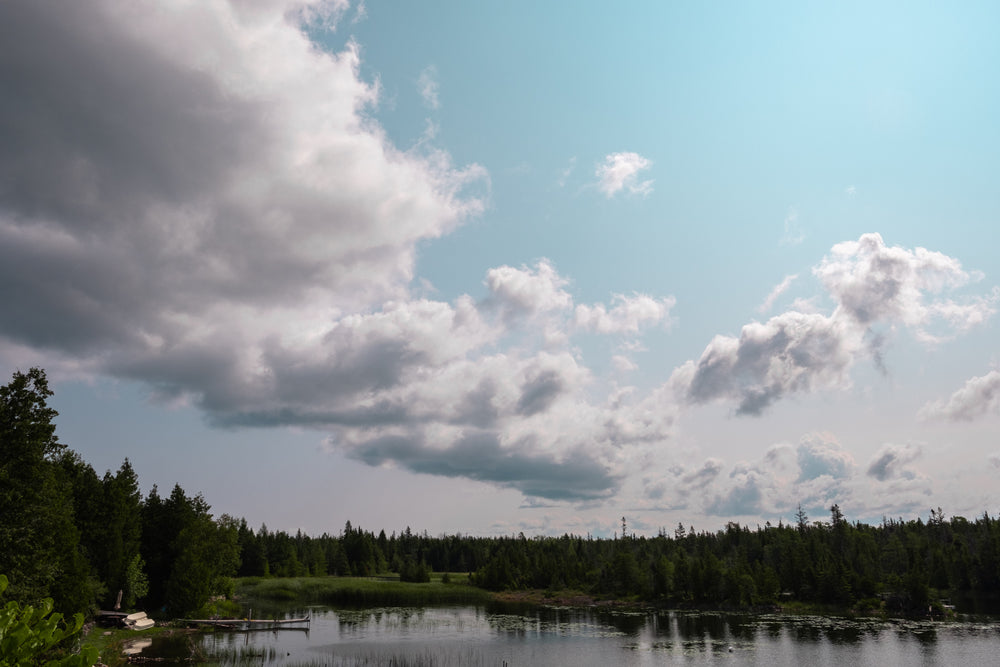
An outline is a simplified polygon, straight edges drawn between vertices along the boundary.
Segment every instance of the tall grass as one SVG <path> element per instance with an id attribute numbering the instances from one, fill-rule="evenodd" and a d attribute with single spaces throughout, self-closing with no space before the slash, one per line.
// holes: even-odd
<path id="1" fill-rule="evenodd" d="M 263 647 L 245 646 L 243 647 L 229 647 L 213 650 L 205 654 L 197 656 L 200 661 L 223 667 L 235 667 L 243 665 L 264 665 L 273 663 L 278 660 L 278 650 L 272 646 Z"/>

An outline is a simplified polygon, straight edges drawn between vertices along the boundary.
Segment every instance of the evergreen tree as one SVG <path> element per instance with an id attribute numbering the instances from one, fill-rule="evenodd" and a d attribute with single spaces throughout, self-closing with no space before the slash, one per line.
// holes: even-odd
<path id="1" fill-rule="evenodd" d="M 76 612 L 89 606 L 88 568 L 80 549 L 79 534 L 73 520 L 73 498 L 67 479 L 60 474 L 55 461 L 65 447 L 56 437 L 54 419 L 58 413 L 46 403 L 53 393 L 49 388 L 44 371 L 34 367 L 26 373 L 15 372 L 10 383 L 0 388 L 0 518 L 0 572 L 6 573 L 12 581 L 7 596 L 17 601 L 36 602 L 52 596 L 57 611 Z"/>

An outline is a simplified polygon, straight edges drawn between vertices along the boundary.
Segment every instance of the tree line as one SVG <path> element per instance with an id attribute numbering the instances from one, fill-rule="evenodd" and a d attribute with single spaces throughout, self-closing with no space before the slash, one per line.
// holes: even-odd
<path id="1" fill-rule="evenodd" d="M 10 579 L 5 598 L 29 602 L 53 597 L 57 610 L 68 613 L 112 606 L 119 600 L 125 609 L 137 604 L 177 616 L 197 611 L 212 596 L 232 593 L 233 577 L 372 576 L 394 572 L 407 581 L 428 581 L 430 571 L 464 574 L 469 584 L 490 590 L 575 590 L 594 595 L 681 606 L 755 607 L 793 600 L 849 607 L 887 608 L 893 611 L 925 610 L 950 593 L 971 592 L 1000 595 L 1000 519 L 985 514 L 971 521 L 958 516 L 946 520 L 942 509 L 931 510 L 929 520 L 885 519 L 877 526 L 847 521 L 837 505 L 831 506 L 829 521 L 810 521 L 801 507 L 794 523 L 748 527 L 732 523 L 714 533 L 681 526 L 649 537 L 630 534 L 623 517 L 621 534 L 610 540 L 567 534 L 557 537 L 430 535 L 405 529 L 388 535 L 347 524 L 336 534 L 310 535 L 249 527 L 245 519 L 214 515 L 202 495 L 191 496 L 178 485 L 164 498 L 155 486 L 142 498 L 136 473 L 127 458 L 116 472 L 99 476 L 82 458 L 57 440 L 45 372 L 31 368 L 0 389 L 0 533 L 0 571 Z"/>

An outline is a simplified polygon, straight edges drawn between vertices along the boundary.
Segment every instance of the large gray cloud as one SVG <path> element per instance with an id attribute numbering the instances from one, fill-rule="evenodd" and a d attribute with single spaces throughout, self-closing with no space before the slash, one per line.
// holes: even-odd
<path id="1" fill-rule="evenodd" d="M 410 289 L 418 243 L 441 236 L 483 210 L 489 175 L 480 166 L 455 167 L 447 154 L 425 141 L 409 152 L 395 148 L 371 114 L 378 101 L 378 86 L 359 77 L 360 48 L 349 41 L 329 52 L 309 40 L 307 28 L 331 27 L 347 8 L 342 0 L 171 3 L 39 2 L 0 4 L 0 293 L 6 312 L 0 323 L 0 352 L 6 365 L 47 364 L 141 381 L 162 397 L 189 400 L 203 409 L 212 423 L 227 426 L 304 426 L 332 433 L 330 442 L 358 460 L 498 484 L 547 498 L 597 499 L 615 489 L 621 478 L 615 447 L 668 436 L 669 418 L 643 419 L 636 431 L 607 427 L 652 409 L 641 400 L 606 407 L 585 395 L 591 372 L 569 351 L 568 338 L 575 330 L 634 335 L 667 319 L 672 300 L 635 295 L 613 307 L 586 305 L 595 316 L 578 326 L 566 280 L 544 259 L 532 267 L 490 269 L 485 276 L 490 296 L 478 303 L 467 295 L 448 303 L 413 297 Z"/>
<path id="2" fill-rule="evenodd" d="M 370 440 L 352 450 L 352 456 L 371 465 L 392 462 L 419 473 L 466 478 L 489 482 L 516 489 L 527 495 L 555 500 L 598 500 L 608 496 L 617 489 L 620 480 L 610 473 L 604 465 L 585 452 L 575 452 L 564 460 L 558 460 L 514 448 L 504 447 L 493 434 L 479 433 L 466 436 L 444 449 L 435 448 L 412 437 L 383 437 Z"/>

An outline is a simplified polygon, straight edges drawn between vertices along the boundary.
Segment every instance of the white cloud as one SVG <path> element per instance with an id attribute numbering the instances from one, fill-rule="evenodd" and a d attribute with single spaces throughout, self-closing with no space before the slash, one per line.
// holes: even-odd
<path id="1" fill-rule="evenodd" d="M 651 167 L 653 162 L 635 152 L 620 152 L 607 155 L 603 164 L 598 166 L 596 173 L 598 179 L 598 187 L 609 199 L 625 189 L 631 194 L 647 196 L 652 192 L 653 180 L 639 181 L 636 174 Z"/>
<path id="2" fill-rule="evenodd" d="M 875 455 L 867 470 L 867 475 L 881 482 L 897 479 L 914 480 L 921 475 L 908 466 L 922 455 L 920 448 L 912 445 L 905 445 L 885 444 Z"/>
<path id="3" fill-rule="evenodd" d="M 564 279 L 544 260 L 531 269 L 500 267 L 487 274 L 491 297 L 479 305 L 466 295 L 448 303 L 410 296 L 416 244 L 445 234 L 484 207 L 468 187 L 487 181 L 484 169 L 452 166 L 447 154 L 422 143 L 419 152 L 396 149 L 367 112 L 378 100 L 378 87 L 359 78 L 359 49 L 351 43 L 338 53 L 321 52 L 289 17 L 305 16 L 333 27 L 344 7 L 284 5 L 232 5 L 222 0 L 163 8 L 144 4 L 123 11 L 117 3 L 0 5 L 0 20 L 17 34 L 0 45 L 4 57 L 23 64 L 4 87 L 21 105 L 0 105 L 0 173 L 9 186 L 0 192 L 0 285 L 8 317 L 0 321 L 0 351 L 9 366 L 38 358 L 63 359 L 69 372 L 93 372 L 142 381 L 163 397 L 186 398 L 217 424 L 300 425 L 329 432 L 331 445 L 364 462 L 476 479 L 547 498 L 600 499 L 617 487 L 623 471 L 615 448 L 629 443 L 630 433 L 604 425 L 649 410 L 640 402 L 613 407 L 589 403 L 590 371 L 564 349 L 546 349 L 529 323 L 541 316 L 566 337 L 572 330 L 573 304 Z M 663 410 L 634 429 L 634 438 L 667 437 Z M 498 340 L 517 332 L 519 347 L 500 351 Z M 185 49 L 175 48 L 178 34 L 185 34 Z M 50 42 L 42 59 L 36 45 Z"/>
<path id="4" fill-rule="evenodd" d="M 487 274 L 486 283 L 490 291 L 489 305 L 498 307 L 505 318 L 528 317 L 540 313 L 567 310 L 571 308 L 572 298 L 563 288 L 568 285 L 568 280 L 561 277 L 547 260 L 543 259 L 538 261 L 534 269 L 505 266 L 490 269 Z"/>
<path id="5" fill-rule="evenodd" d="M 837 319 L 820 315 L 788 312 L 772 318 L 765 323 L 751 323 L 744 326 L 739 337 L 717 336 L 706 348 L 698 362 L 689 362 L 675 372 L 675 380 L 685 385 L 688 400 L 696 404 L 727 397 L 738 402 L 738 413 L 759 415 L 772 403 L 787 394 L 843 386 L 849 382 L 848 371 L 862 347 L 862 333 L 845 325 Z"/>
<path id="6" fill-rule="evenodd" d="M 992 299 L 982 298 L 962 304 L 949 300 L 927 300 L 928 296 L 969 284 L 974 277 L 962 269 L 959 260 L 920 247 L 913 250 L 886 246 L 880 235 L 872 233 L 861 236 L 859 240 L 837 244 L 814 272 L 837 301 L 841 310 L 864 326 L 881 321 L 896 321 L 922 330 L 933 321 L 942 320 L 960 332 L 982 322 L 994 312 Z"/>
<path id="7" fill-rule="evenodd" d="M 929 403 L 922 408 L 920 415 L 924 419 L 937 418 L 955 420 L 971 420 L 988 413 L 1000 413 L 1000 371 L 994 370 L 985 375 L 969 379 L 962 388 L 956 391 L 947 399 Z"/>
<path id="8" fill-rule="evenodd" d="M 367 8 L 365 0 L 360 0 L 356 7 L 354 16 L 353 17 L 351 23 L 355 25 L 364 21 L 367 17 Z"/>
<path id="9" fill-rule="evenodd" d="M 425 105 L 431 109 L 436 109 L 440 108 L 439 90 L 439 84 L 437 78 L 437 69 L 432 65 L 425 68 L 421 73 L 418 79 L 417 83 L 419 91 Z"/>
<path id="10" fill-rule="evenodd" d="M 612 363 L 616 370 L 621 373 L 631 372 L 638 369 L 638 365 L 628 357 L 624 355 L 614 355 L 612 358 Z"/>
<path id="11" fill-rule="evenodd" d="M 677 301 L 672 297 L 658 299 L 645 295 L 638 294 L 631 297 L 620 295 L 614 296 L 615 306 L 609 311 L 602 303 L 591 306 L 581 304 L 576 307 L 575 316 L 576 326 L 582 329 L 604 334 L 619 333 L 638 333 L 642 327 L 663 322 L 669 323 L 669 313 Z"/>
<path id="12" fill-rule="evenodd" d="M 842 448 L 839 442 L 832 435 L 824 433 L 814 433 L 803 437 L 801 442 L 797 449 L 797 460 L 800 471 L 798 481 L 806 481 L 815 479 L 822 476 L 827 476 L 833 479 L 846 479 L 854 475 L 855 463 L 854 458 Z"/>
<path id="13" fill-rule="evenodd" d="M 798 278 L 797 273 L 785 276 L 779 284 L 775 286 L 758 309 L 758 312 L 763 313 L 769 312 L 778 298 L 787 291 L 793 282 Z"/>
<path id="14" fill-rule="evenodd" d="M 938 297 L 939 292 L 963 286 L 974 277 L 961 269 L 959 262 L 940 253 L 886 246 L 878 234 L 864 234 L 858 241 L 837 244 L 813 271 L 838 305 L 830 315 L 789 311 L 775 316 L 763 323 L 755 322 L 743 326 L 739 337 L 715 336 L 697 361 L 690 361 L 675 370 L 670 383 L 693 404 L 723 399 L 736 401 L 738 414 L 759 415 L 775 401 L 789 394 L 850 387 L 850 370 L 859 359 L 871 359 L 878 367 L 885 338 L 871 329 L 877 324 L 910 326 L 919 340 L 930 341 L 929 326 L 943 327 L 947 335 L 954 335 L 986 320 L 993 313 L 997 290 L 988 297 L 973 297 L 962 303 Z"/>
<path id="15" fill-rule="evenodd" d="M 829 507 L 837 502 L 846 515 L 869 520 L 874 517 L 919 511 L 924 507 L 934 482 L 912 465 L 921 455 L 920 448 L 912 445 L 884 445 L 861 475 L 854 458 L 831 433 L 806 433 L 797 446 L 778 444 L 770 447 L 760 459 L 727 464 L 719 459 L 711 459 L 699 471 L 679 467 L 674 469 L 672 483 L 666 484 L 661 495 L 669 500 L 671 489 L 689 506 L 700 507 L 709 515 L 733 519 L 739 517 L 784 517 L 790 520 L 800 505 L 814 520 L 827 520 Z"/>

